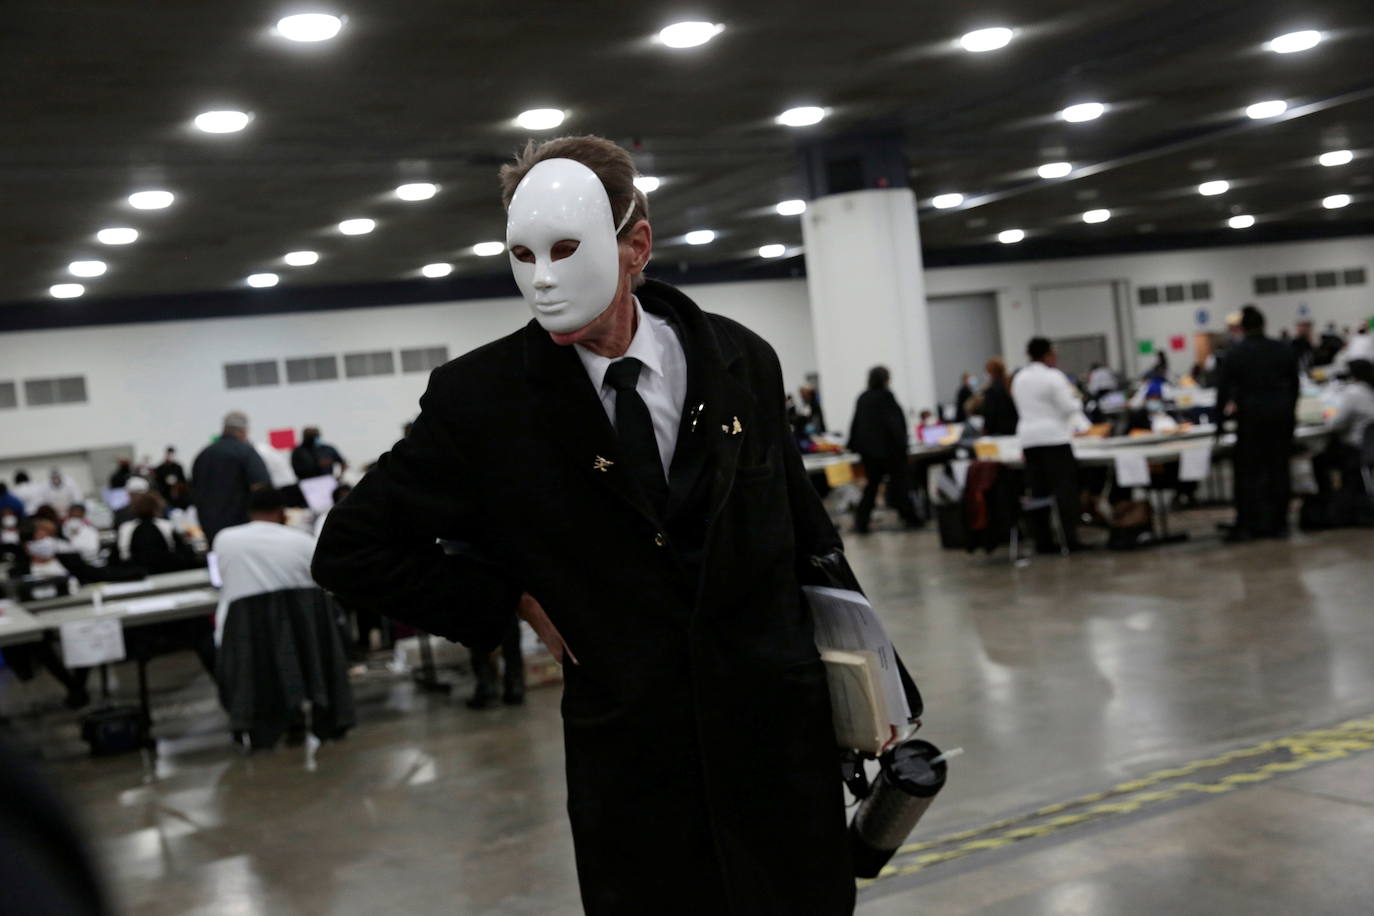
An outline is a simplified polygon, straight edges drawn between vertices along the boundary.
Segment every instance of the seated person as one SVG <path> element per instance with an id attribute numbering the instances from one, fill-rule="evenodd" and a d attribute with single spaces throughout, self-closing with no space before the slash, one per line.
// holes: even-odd
<path id="1" fill-rule="evenodd" d="M 1366 429 L 1374 423 L 1374 363 L 1358 358 L 1347 365 L 1349 380 L 1337 396 L 1336 413 L 1330 423 L 1332 435 L 1325 451 L 1313 456 L 1313 468 L 1319 492 L 1325 496 L 1333 490 L 1333 472 L 1341 473 L 1343 490 L 1356 490 L 1362 486 L 1359 472 Z"/>
<path id="2" fill-rule="evenodd" d="M 133 501 L 141 494 L 149 492 L 151 486 L 146 479 L 135 476 L 128 479 L 124 488 L 129 497 L 129 503 L 114 512 L 113 525 L 117 531 L 126 522 L 134 519 Z"/>
<path id="3" fill-rule="evenodd" d="M 161 496 L 154 490 L 137 495 L 130 503 L 135 517 L 119 526 L 117 537 L 117 553 L 123 562 L 139 566 L 151 573 L 161 573 L 194 568 L 200 565 L 191 547 L 171 522 L 162 517 L 164 506 Z"/>
<path id="4" fill-rule="evenodd" d="M 2 652 L 5 662 L 22 682 L 33 678 L 36 663 L 47 669 L 66 690 L 65 706 L 73 710 L 89 705 L 90 699 L 86 685 L 90 669 L 68 670 L 57 653 L 57 636 L 48 632 L 41 641 L 34 643 L 6 647 Z M 23 531 L 23 539 L 9 575 L 14 578 L 26 575 L 50 575 L 65 576 L 69 573 L 57 554 L 70 548 L 57 537 L 57 526 L 49 517 L 35 518 Z"/>
<path id="5" fill-rule="evenodd" d="M 17 514 L 14 509 L 8 506 L 0 506 L 0 560 L 15 560 L 21 551 L 21 541 L 20 528 L 21 516 Z"/>
<path id="6" fill-rule="evenodd" d="M 212 549 L 216 556 L 222 587 L 216 618 L 216 644 L 221 640 L 229 607 L 239 598 L 289 589 L 316 587 L 310 570 L 315 543 L 309 534 L 286 526 L 285 513 L 280 494 L 270 487 L 252 490 L 249 496 L 249 522 L 224 529 L 215 536 Z"/>
<path id="7" fill-rule="evenodd" d="M 67 516 L 62 525 L 62 533 L 64 538 L 89 566 L 103 566 L 103 560 L 101 556 L 99 532 L 86 516 L 85 504 L 76 503 L 69 507 Z"/>

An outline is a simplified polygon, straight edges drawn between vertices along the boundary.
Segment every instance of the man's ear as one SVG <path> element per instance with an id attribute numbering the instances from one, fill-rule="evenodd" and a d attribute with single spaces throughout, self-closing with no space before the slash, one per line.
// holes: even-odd
<path id="1" fill-rule="evenodd" d="M 634 273 L 641 273 L 652 255 L 653 239 L 652 228 L 647 220 L 640 219 L 632 228 L 627 238 L 634 256 L 632 263 Z"/>

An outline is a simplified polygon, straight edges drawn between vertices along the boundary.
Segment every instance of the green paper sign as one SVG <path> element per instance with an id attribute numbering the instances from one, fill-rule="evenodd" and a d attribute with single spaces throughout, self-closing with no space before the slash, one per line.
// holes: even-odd
<path id="1" fill-rule="evenodd" d="M 1151 339 L 1142 339 L 1138 341 L 1138 351 L 1140 355 L 1151 355 L 1154 351 L 1154 341 Z"/>

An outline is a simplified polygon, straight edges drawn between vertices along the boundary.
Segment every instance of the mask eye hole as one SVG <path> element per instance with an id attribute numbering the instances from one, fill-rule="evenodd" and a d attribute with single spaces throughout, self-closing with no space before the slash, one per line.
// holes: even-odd
<path id="1" fill-rule="evenodd" d="M 534 263 L 535 257 L 532 251 L 523 245 L 515 245 L 510 248 L 510 252 L 517 260 L 527 263 Z"/>
<path id="2" fill-rule="evenodd" d="M 569 257 L 577 251 L 580 244 L 578 240 L 565 239 L 557 242 L 552 246 L 551 253 L 551 260 L 556 261 Z"/>

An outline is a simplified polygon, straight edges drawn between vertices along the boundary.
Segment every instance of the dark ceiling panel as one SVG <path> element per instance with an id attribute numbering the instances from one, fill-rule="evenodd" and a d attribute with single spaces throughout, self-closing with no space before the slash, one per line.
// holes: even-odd
<path id="1" fill-rule="evenodd" d="M 1206 239 L 1235 211 L 1255 214 L 1266 237 L 1324 235 L 1374 222 L 1374 100 L 1358 93 L 1374 88 L 1368 0 L 1314 2 L 1006 0 L 982 16 L 959 4 L 763 0 L 698 8 L 728 27 L 711 45 L 681 54 L 647 40 L 681 10 L 675 3 L 340 2 L 350 22 L 337 40 L 318 46 L 291 45 L 269 34 L 281 5 L 257 0 L 198 0 L 194 3 L 11 0 L 0 37 L 0 201 L 0 303 L 40 302 L 71 260 L 96 256 L 110 263 L 109 274 L 88 282 L 88 301 L 242 290 L 247 274 L 275 270 L 289 289 L 406 283 L 428 261 L 453 261 L 456 280 L 500 272 L 500 259 L 475 258 L 469 246 L 504 234 L 494 170 L 526 137 L 509 119 L 525 107 L 568 108 L 568 132 L 598 132 L 634 147 L 642 171 L 665 177 L 652 201 L 660 270 L 725 263 L 751 271 L 757 246 L 769 242 L 800 243 L 800 221 L 772 213 L 775 201 L 800 195 L 794 144 L 801 138 L 843 133 L 876 122 L 903 128 L 918 196 L 958 190 L 983 205 L 922 213 L 923 245 L 932 264 L 987 258 L 998 229 L 1023 227 L 1029 250 L 1136 250 L 1144 237 Z M 243 134 L 214 137 L 189 130 L 192 115 L 215 106 L 249 109 L 256 119 Z M 959 33 L 997 21 L 1017 27 L 1018 38 L 1003 51 L 971 56 L 953 47 Z M 1330 108 L 1284 122 L 1248 125 L 1240 111 L 1264 96 Z M 1330 39 L 1309 53 L 1281 57 L 1259 50 L 1265 38 L 1297 26 L 1326 29 Z M 832 106 L 833 116 L 811 131 L 788 131 L 770 120 L 784 108 L 810 103 Z M 1036 180 L 1033 167 L 1051 158 L 1113 166 L 1089 177 L 1052 183 Z M 131 190 L 156 184 L 176 191 L 179 201 L 168 211 L 134 212 L 123 200 Z M 1113 110 L 1096 122 L 1074 125 L 1053 116 L 1065 104 L 1092 97 Z M 403 204 L 389 190 L 407 180 L 434 180 L 443 190 L 431 201 Z M 98 246 L 92 233 L 108 225 L 135 225 L 144 236 L 128 248 Z M 334 224 L 352 215 L 375 218 L 378 231 L 356 239 L 338 235 Z M 1337 145 L 1365 154 L 1340 169 L 1322 169 L 1312 157 Z M 322 253 L 314 268 L 284 268 L 280 255 L 304 247 Z M 697 249 L 680 243 L 682 232 L 706 225 L 719 232 L 717 242 Z M 1201 198 L 1196 183 L 1226 177 L 1234 189 L 1220 198 Z M 1325 212 L 1318 201 L 1338 191 L 1354 195 L 1350 208 Z M 1093 206 L 1112 209 L 1112 221 L 1088 227 L 1078 215 Z"/>

